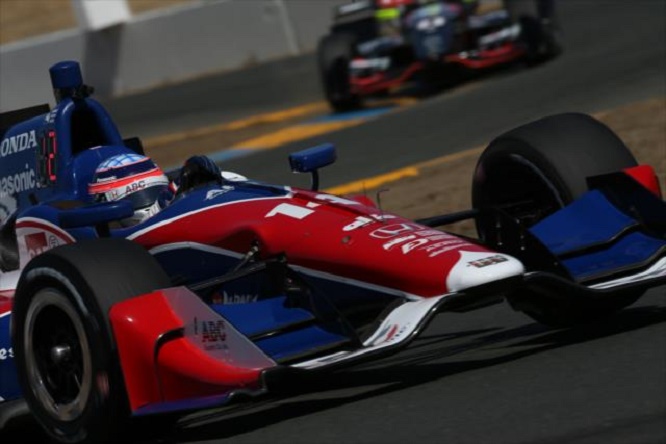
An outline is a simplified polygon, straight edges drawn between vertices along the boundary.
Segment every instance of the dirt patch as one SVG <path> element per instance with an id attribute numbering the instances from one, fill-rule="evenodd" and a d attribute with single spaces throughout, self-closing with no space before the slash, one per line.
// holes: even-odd
<path id="1" fill-rule="evenodd" d="M 0 0 L 0 45 L 14 41 L 76 27 L 77 19 L 70 0 Z M 134 14 L 191 2 L 195 0 L 128 0 L 130 11 Z"/>
<path id="2" fill-rule="evenodd" d="M 405 178 L 381 187 L 367 190 L 368 195 L 375 199 L 378 189 L 389 189 L 381 194 L 382 207 L 387 211 L 414 219 L 463 210 L 471 208 L 471 187 L 472 176 L 478 156 L 472 156 L 438 165 L 422 168 L 418 176 Z M 666 98 L 658 98 L 625 106 L 595 115 L 600 120 L 614 130 L 632 151 L 639 163 L 652 165 L 660 178 L 662 190 L 666 193 Z M 472 222 L 463 222 L 446 227 L 446 229 L 469 236 L 476 236 Z"/>

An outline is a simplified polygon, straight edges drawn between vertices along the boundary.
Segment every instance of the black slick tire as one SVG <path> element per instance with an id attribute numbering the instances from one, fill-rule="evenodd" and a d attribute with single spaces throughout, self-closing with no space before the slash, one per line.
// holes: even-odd
<path id="1" fill-rule="evenodd" d="M 527 229 L 568 204 L 588 191 L 586 177 L 609 173 L 636 166 L 637 162 L 630 151 L 614 132 L 602 123 L 587 115 L 576 113 L 566 113 L 547 117 L 512 130 L 494 139 L 482 154 L 477 162 L 472 185 L 472 201 L 475 209 L 499 208 Z M 562 305 L 554 299 L 536 295 L 528 290 L 519 290 L 507 298 L 511 304 L 540 322 L 556 327 L 569 326 L 603 317 L 634 302 L 641 294 L 624 294 L 593 304 L 587 303 Z M 497 241 L 502 237 L 492 216 L 482 216 L 477 219 L 477 231 L 480 239 L 493 248 L 501 249 Z"/>
<path id="2" fill-rule="evenodd" d="M 354 110 L 362 106 L 361 96 L 354 94 L 351 89 L 349 65 L 355 54 L 356 39 L 354 35 L 345 33 L 333 33 L 325 36 L 320 40 L 318 47 L 318 61 L 322 84 L 326 98 L 333 110 L 338 112 Z"/>
<path id="3" fill-rule="evenodd" d="M 22 273 L 15 296 L 12 330 L 20 385 L 31 412 L 50 437 L 59 443 L 101 443 L 118 442 L 126 428 L 129 416 L 129 408 L 117 351 L 108 315 L 110 309 L 113 305 L 138 295 L 170 286 L 170 281 L 153 257 L 139 245 L 123 239 L 95 239 L 52 249 L 32 259 Z"/>

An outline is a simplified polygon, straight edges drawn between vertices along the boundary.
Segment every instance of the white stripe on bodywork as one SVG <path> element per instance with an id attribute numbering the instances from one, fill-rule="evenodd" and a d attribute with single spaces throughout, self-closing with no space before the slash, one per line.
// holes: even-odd
<path id="1" fill-rule="evenodd" d="M 16 220 L 16 235 L 19 257 L 19 268 L 21 269 L 25 267 L 32 257 L 62 245 L 71 244 L 76 241 L 70 234 L 58 226 L 45 219 L 32 217 L 23 217 Z M 44 236 L 42 245 L 31 248 L 28 244 L 28 237 L 39 234 Z"/>
<path id="2" fill-rule="evenodd" d="M 278 196 L 262 198 L 256 198 L 246 199 L 223 203 L 209 206 L 204 208 L 181 214 L 172 218 L 161 221 L 155 224 L 140 230 L 127 236 L 127 239 L 132 240 L 143 235 L 166 225 L 173 223 L 178 220 L 212 209 L 248 202 L 262 201 L 267 200 L 280 200 L 292 197 L 291 193 L 282 196 Z"/>
<path id="3" fill-rule="evenodd" d="M 656 262 L 653 266 L 642 272 L 614 280 L 593 285 L 589 288 L 600 289 L 604 289 L 611 288 L 625 284 L 650 279 L 666 276 L 666 258 L 663 258 Z"/>
<path id="4" fill-rule="evenodd" d="M 364 343 L 363 348 L 351 351 L 342 351 L 326 356 L 291 365 L 296 368 L 313 369 L 356 358 L 381 349 L 397 345 L 410 339 L 431 311 L 435 309 L 439 302 L 451 294 L 446 294 L 431 298 L 425 298 L 415 301 L 406 302 L 395 309 L 388 315 L 374 333 Z"/>
<path id="5" fill-rule="evenodd" d="M 154 255 L 166 252 L 184 249 L 192 249 L 225 256 L 232 257 L 238 259 L 242 258 L 244 255 L 233 251 L 205 244 L 194 242 L 174 242 L 176 243 L 163 244 L 149 250 L 149 253 Z"/>
<path id="6" fill-rule="evenodd" d="M 525 268 L 521 262 L 511 256 L 504 254 L 488 252 L 474 252 L 459 250 L 460 258 L 450 270 L 446 280 L 447 288 L 451 291 L 461 291 L 470 288 L 520 275 L 525 272 Z M 482 263 L 485 260 L 489 260 L 487 264 Z M 475 267 L 474 263 L 479 263 Z M 491 259 L 497 259 L 495 262 Z"/>
<path id="7" fill-rule="evenodd" d="M 22 217 L 17 220 L 16 225 L 16 229 L 26 228 L 30 228 L 39 229 L 39 227 L 22 227 L 21 224 L 23 222 L 31 222 L 39 225 L 43 225 L 45 229 L 48 229 L 52 231 L 51 235 L 52 234 L 61 236 L 65 239 L 72 243 L 76 241 L 69 233 L 65 231 L 60 227 L 54 224 L 47 220 L 39 218 L 31 217 Z"/>
<path id="8" fill-rule="evenodd" d="M 416 301 L 407 302 L 393 310 L 384 320 L 376 332 L 363 342 L 364 347 L 375 347 L 391 345 L 395 343 L 402 342 L 411 332 L 415 330 L 421 320 L 440 300 L 449 295 L 447 294 L 434 298 L 423 299 Z"/>

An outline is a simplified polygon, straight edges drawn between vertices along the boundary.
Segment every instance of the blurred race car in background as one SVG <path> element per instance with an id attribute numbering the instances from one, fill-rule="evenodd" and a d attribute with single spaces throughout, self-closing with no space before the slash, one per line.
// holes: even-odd
<path id="1" fill-rule="evenodd" d="M 505 5 L 487 11 L 479 10 L 479 0 L 360 0 L 339 6 L 335 10 L 333 24 L 328 34 L 321 39 L 318 48 L 318 59 L 320 74 L 326 97 L 332 108 L 338 111 L 351 110 L 361 106 L 363 97 L 384 94 L 415 78 L 419 78 L 431 84 L 449 84 L 458 79 L 464 70 L 476 71 L 522 59 L 534 64 L 554 57 L 563 51 L 552 0 L 534 0 L 494 2 Z"/>
<path id="2" fill-rule="evenodd" d="M 366 196 L 337 196 L 318 191 L 318 169 L 335 161 L 335 149 L 327 144 L 290 155 L 292 171 L 313 174 L 312 190 L 273 185 L 217 173 L 186 188 L 183 184 L 169 206 L 135 226 L 116 224 L 134 213 L 131 200 L 95 202 L 87 191 L 99 164 L 112 156 L 142 153 L 137 139 L 123 139 L 105 109 L 88 95 L 77 62 L 61 62 L 50 68 L 57 106 L 40 106 L 1 114 L 0 156 L 0 425 L 24 404 L 52 439 L 65 443 L 119 442 L 138 418 L 158 417 L 161 431 L 180 414 L 245 400 L 291 385 L 295 376 L 336 369 L 395 353 L 410 344 L 438 313 L 468 311 L 504 301 L 540 322 L 561 328 L 603 318 L 636 301 L 646 290 L 666 283 L 666 207 L 653 169 L 638 165 L 625 145 L 604 125 L 584 114 L 558 114 L 524 125 L 493 140 L 478 161 L 472 184 L 474 209 L 412 221 L 385 211 Z M 436 228 L 465 219 L 476 219 L 479 239 L 471 239 Z M 177 175 L 188 173 L 187 163 Z"/>

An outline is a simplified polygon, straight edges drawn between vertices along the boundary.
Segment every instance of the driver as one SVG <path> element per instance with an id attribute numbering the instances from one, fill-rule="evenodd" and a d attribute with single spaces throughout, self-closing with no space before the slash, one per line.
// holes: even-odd
<path id="1" fill-rule="evenodd" d="M 170 182 L 166 175 L 149 157 L 133 153 L 112 156 L 97 167 L 92 180 L 88 187 L 88 191 L 94 202 L 104 202 L 128 199 L 133 203 L 134 213 L 131 217 L 119 221 L 123 227 L 133 226 L 142 222 L 154 215 L 167 206 L 174 198 L 204 184 L 217 183 L 221 185 L 225 181 L 243 181 L 247 179 L 243 176 L 228 172 L 221 172 L 218 166 L 208 157 L 199 155 L 188 158 L 181 169 L 178 179 L 174 182 Z"/>
<path id="2" fill-rule="evenodd" d="M 94 202 L 106 202 L 127 199 L 133 203 L 134 215 L 120 221 L 122 226 L 127 227 L 135 225 L 158 213 L 174 194 L 170 189 L 170 181 L 164 173 L 149 157 L 132 153 L 112 156 L 99 164 L 88 187 L 88 191 Z"/>

